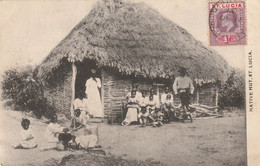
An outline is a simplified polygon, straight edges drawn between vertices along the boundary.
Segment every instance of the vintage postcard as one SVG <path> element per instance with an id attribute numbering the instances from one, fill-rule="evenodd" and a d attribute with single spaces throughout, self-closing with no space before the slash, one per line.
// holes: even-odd
<path id="1" fill-rule="evenodd" d="M 1 85 L 0 134 L 0 166 L 25 165 L 45 166 L 56 165 L 100 165 L 105 166 L 120 165 L 219 166 L 258 166 L 260 162 L 259 125 L 260 114 L 258 101 L 260 92 L 259 70 L 260 52 L 259 46 L 260 30 L 260 3 L 256 1 L 238 0 L 95 0 L 14 1 L 3 0 L 0 4 L 0 81 Z"/>

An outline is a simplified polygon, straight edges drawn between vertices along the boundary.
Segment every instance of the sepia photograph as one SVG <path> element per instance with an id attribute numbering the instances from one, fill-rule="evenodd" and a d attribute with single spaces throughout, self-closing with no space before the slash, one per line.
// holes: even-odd
<path id="1" fill-rule="evenodd" d="M 83 0 L 67 1 L 63 0 L 45 1 L 16 1 L 2 0 L 0 4 L 0 86 L 1 98 L 0 123 L 0 166 L 77 166 L 87 165 L 92 166 L 155 166 L 159 165 L 180 166 L 248 166 L 247 137 L 247 98 L 248 72 L 246 47 L 249 42 L 248 37 L 247 4 L 245 0 L 228 1 L 222 0 L 160 0 Z"/>

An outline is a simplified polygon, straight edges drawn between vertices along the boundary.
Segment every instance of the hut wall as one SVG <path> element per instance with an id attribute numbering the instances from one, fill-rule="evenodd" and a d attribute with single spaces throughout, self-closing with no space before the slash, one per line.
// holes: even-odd
<path id="1" fill-rule="evenodd" d="M 202 88 L 200 89 L 199 98 L 199 104 L 201 104 L 211 106 L 215 106 L 216 104 L 216 88 L 214 86 L 210 86 L 212 87 Z"/>
<path id="2" fill-rule="evenodd" d="M 204 105 L 211 106 L 215 106 L 216 104 L 216 91 L 215 87 L 207 87 L 205 88 L 200 88 L 199 91 L 199 99 L 198 103 Z M 191 95 L 190 98 L 190 103 L 195 103 L 196 105 L 197 99 L 197 90 L 199 89 L 195 88 L 194 93 L 194 95 Z M 177 98 L 175 94 L 174 99 L 174 103 L 175 105 L 179 105 L 181 102 L 178 96 Z"/>
<path id="3" fill-rule="evenodd" d="M 54 80 L 53 78 L 52 81 L 51 85 L 45 86 L 44 92 L 44 96 L 47 98 L 48 102 L 52 104 L 57 112 L 62 112 L 66 114 L 66 115 L 70 115 L 71 97 L 72 92 L 71 87 L 72 73 L 71 68 L 64 68 L 64 73 L 61 74 L 61 76 L 54 76 Z"/>
<path id="4" fill-rule="evenodd" d="M 114 122 L 120 122 L 122 119 L 124 111 L 122 107 L 125 102 L 126 105 L 126 94 L 131 91 L 133 80 L 129 77 L 123 76 L 117 72 L 104 69 L 102 69 L 103 74 L 102 75 L 102 92 L 104 109 L 104 113 L 107 118 L 113 116 Z M 62 112 L 70 116 L 71 93 L 72 93 L 71 87 L 72 73 L 71 66 L 61 69 L 62 73 L 57 72 L 57 76 L 52 79 L 51 84 L 45 87 L 44 92 L 45 97 L 47 98 L 48 102 L 52 104 L 57 112 Z M 215 106 L 216 99 L 215 88 L 213 87 L 206 88 L 200 89 L 199 104 L 202 104 L 211 106 Z M 149 95 L 149 90 L 153 87 L 151 82 L 143 80 L 138 82 L 139 86 L 139 90 L 143 90 L 147 92 L 147 95 Z M 174 104 L 177 105 L 180 103 L 180 99 L 174 96 Z M 190 100 L 191 103 L 196 103 L 196 96 L 197 95 L 193 95 Z M 161 94 L 163 92 L 162 87 L 158 90 Z M 196 94 L 196 88 L 194 93 Z"/>
<path id="5" fill-rule="evenodd" d="M 174 105 L 177 106 L 181 103 L 181 102 L 180 98 L 175 95 L 174 96 Z M 194 93 L 195 95 L 191 95 L 190 98 L 190 103 L 196 103 L 196 92 L 194 90 Z M 172 93 L 173 93 L 173 92 L 172 91 Z"/>
<path id="6" fill-rule="evenodd" d="M 121 122 L 123 117 L 124 110 L 123 109 L 123 103 L 126 103 L 126 94 L 131 91 L 132 86 L 132 82 L 131 78 L 121 76 L 119 73 L 112 71 L 107 70 L 103 70 L 103 78 L 102 83 L 103 81 L 104 97 L 104 112 L 107 117 L 113 117 L 115 123 L 116 122 Z M 148 91 L 152 86 L 149 82 L 138 82 L 139 84 L 139 89 Z"/>

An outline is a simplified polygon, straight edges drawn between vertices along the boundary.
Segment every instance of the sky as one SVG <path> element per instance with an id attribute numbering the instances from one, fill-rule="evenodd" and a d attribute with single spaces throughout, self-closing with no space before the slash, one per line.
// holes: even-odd
<path id="1" fill-rule="evenodd" d="M 39 0 L 7 1 L 0 1 L 0 57 L 1 59 L 0 72 L 11 66 L 30 64 L 36 65 L 40 63 L 57 44 L 87 15 L 97 0 L 73 0 L 69 1 L 65 0 L 47 0 L 43 1 Z M 161 13 L 165 17 L 171 20 L 187 30 L 198 40 L 210 48 L 208 36 L 209 31 L 208 24 L 208 16 L 207 1 L 203 0 L 190 0 L 160 0 L 142 0 L 146 3 Z M 211 47 L 218 51 L 227 61 L 232 66 L 244 69 L 244 46 L 217 46 L 219 47 Z M 131 0 L 134 1 L 142 1 L 140 0 Z"/>

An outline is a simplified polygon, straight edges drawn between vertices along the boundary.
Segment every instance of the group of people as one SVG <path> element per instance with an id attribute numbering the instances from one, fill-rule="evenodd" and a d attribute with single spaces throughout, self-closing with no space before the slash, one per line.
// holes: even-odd
<path id="1" fill-rule="evenodd" d="M 179 77 L 176 78 L 173 84 L 173 90 L 174 94 L 180 98 L 181 102 L 182 113 L 178 114 L 177 115 L 176 108 L 173 101 L 174 95 L 169 92 L 169 87 L 165 87 L 165 92 L 160 97 L 156 95 L 153 88 L 149 90 L 151 91 L 147 97 L 145 91 L 139 92 L 135 86 L 133 86 L 131 92 L 127 94 L 126 99 L 127 97 L 127 111 L 126 116 L 121 125 L 129 125 L 133 122 L 139 122 L 142 127 L 152 124 L 153 127 L 162 126 L 164 122 L 169 123 L 173 119 L 180 119 L 184 120 L 189 117 L 192 122 L 192 115 L 190 112 L 189 104 L 190 96 L 194 92 L 194 88 L 192 80 L 187 76 L 187 72 L 185 68 L 181 68 L 179 71 Z M 177 117 L 180 115 L 182 117 Z"/>
<path id="2" fill-rule="evenodd" d="M 97 127 L 90 124 L 89 119 L 91 116 L 96 117 L 103 117 L 103 110 L 101 104 L 99 90 L 101 86 L 100 79 L 95 77 L 96 71 L 92 70 L 92 75 L 86 82 L 86 90 L 84 95 L 82 95 L 74 101 L 74 114 L 70 128 L 64 127 L 57 123 L 57 115 L 53 115 L 51 118 L 51 122 L 47 127 L 45 133 L 45 141 L 47 145 L 41 149 L 43 150 L 54 149 L 60 150 L 73 149 L 83 149 L 102 148 L 98 143 L 98 131 Z M 150 89 L 149 96 L 146 96 L 145 91 L 139 92 L 136 87 L 133 87 L 131 92 L 127 96 L 127 113 L 122 125 L 129 125 L 133 122 L 138 122 L 144 127 L 150 124 L 155 127 L 158 126 L 158 127 L 162 126 L 164 122 L 170 122 L 171 118 L 176 118 L 177 116 L 173 100 L 174 96 L 173 94 L 169 92 L 169 87 L 165 87 L 165 93 L 160 96 L 156 95 L 154 89 Z M 193 94 L 194 90 L 192 81 L 187 75 L 187 71 L 183 68 L 179 70 L 179 77 L 176 78 L 173 84 L 173 91 L 175 96 L 179 96 L 183 113 L 181 118 L 185 119 L 189 117 L 192 121 L 192 116 L 189 112 L 189 104 L 190 94 Z M 22 130 L 21 133 L 21 140 L 13 147 L 16 148 L 30 149 L 37 147 L 37 143 L 30 127 L 30 120 L 26 118 L 21 121 Z"/>
<path id="3" fill-rule="evenodd" d="M 58 122 L 58 118 L 56 114 L 53 115 L 50 122 L 46 128 L 44 136 L 44 147 L 41 148 L 41 150 L 49 150 L 53 149 L 58 150 L 68 150 L 66 149 L 77 150 L 81 149 L 90 150 L 96 148 L 95 150 L 102 147 L 98 143 L 98 134 L 97 127 L 92 125 L 89 123 L 85 123 L 79 119 L 80 115 L 80 110 L 76 110 L 76 117 L 72 121 L 71 127 L 64 127 L 57 123 Z M 12 147 L 16 149 L 31 149 L 37 147 L 37 143 L 34 135 L 30 127 L 30 120 L 24 117 L 21 122 L 22 127 L 20 141 Z"/>
<path id="4" fill-rule="evenodd" d="M 100 79 L 96 77 L 96 70 L 92 68 L 91 73 L 91 77 L 87 80 L 85 85 L 86 87 L 85 94 L 81 94 L 78 98 L 76 98 L 73 105 L 74 113 L 72 117 L 71 126 L 69 127 L 63 127 L 57 123 L 57 116 L 56 114 L 51 117 L 50 122 L 46 129 L 45 134 L 45 147 L 41 148 L 44 150 L 55 149 L 60 150 L 64 149 L 65 150 L 69 148 L 72 149 L 88 149 L 100 147 L 101 146 L 97 146 L 98 138 L 98 131 L 97 127 L 89 123 L 89 118 L 92 117 L 103 118 L 103 110 L 100 98 L 99 89 L 101 87 L 101 83 Z M 14 145 L 14 148 L 18 148 L 29 149 L 37 147 L 37 144 L 34 138 L 35 137 L 31 129 L 29 128 L 30 124 L 30 120 L 26 118 L 22 120 L 21 125 L 23 129 L 21 133 L 21 139 L 18 144 Z"/>
<path id="5" fill-rule="evenodd" d="M 165 94 L 161 95 L 161 99 L 160 101 L 159 96 L 155 94 L 154 89 L 150 89 L 149 96 L 146 96 L 146 92 L 144 91 L 140 92 L 135 89 L 136 88 L 132 89 L 131 93 L 127 95 L 127 106 L 126 104 L 127 110 L 126 116 L 122 124 L 123 125 L 129 125 L 133 122 L 137 122 L 139 121 L 142 127 L 145 127 L 148 123 L 152 123 L 154 127 L 158 126 L 158 127 L 163 125 L 163 122 L 169 122 L 170 118 L 170 114 L 172 113 L 174 108 L 173 99 L 173 95 L 169 92 L 169 88 L 167 86 L 165 89 Z"/>

